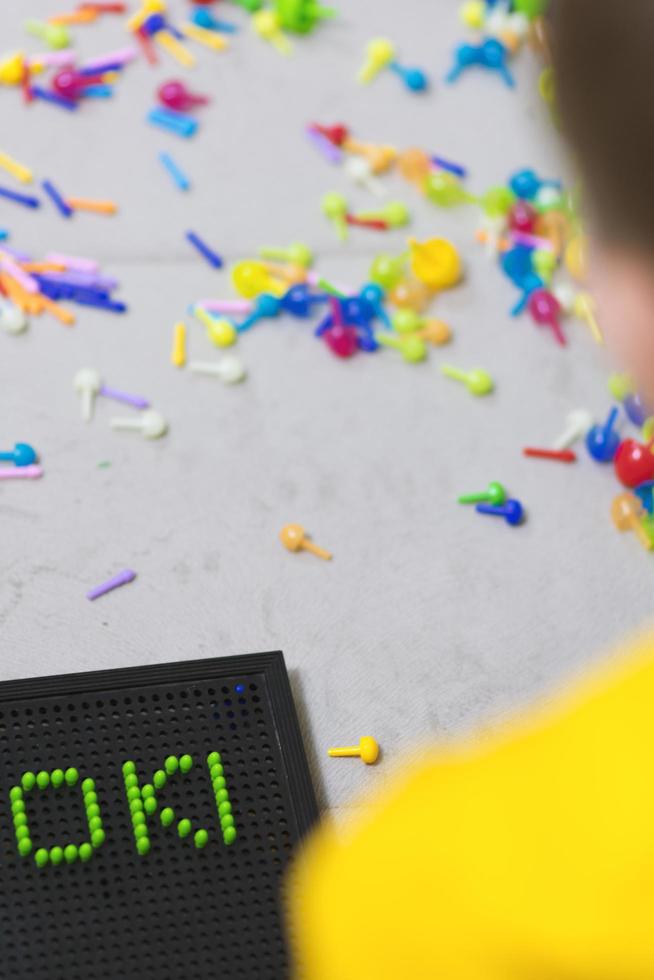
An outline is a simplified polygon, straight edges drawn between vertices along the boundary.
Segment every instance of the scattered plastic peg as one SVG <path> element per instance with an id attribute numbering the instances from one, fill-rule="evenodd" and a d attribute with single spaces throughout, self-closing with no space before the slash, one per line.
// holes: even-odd
<path id="1" fill-rule="evenodd" d="M 382 209 L 374 211 L 367 211 L 358 213 L 357 218 L 367 221 L 382 221 L 387 227 L 394 228 L 402 227 L 408 224 L 410 220 L 410 213 L 404 202 L 392 201 L 385 205 Z"/>
<path id="2" fill-rule="evenodd" d="M 298 34 L 308 34 L 321 20 L 330 19 L 336 16 L 336 12 L 334 8 L 324 6 L 314 0 L 274 0 L 273 4 L 283 28 Z"/>
<path id="3" fill-rule="evenodd" d="M 457 46 L 454 53 L 454 62 L 453 66 L 445 77 L 446 83 L 450 84 L 458 80 L 458 79 L 463 72 L 474 65 L 481 63 L 480 52 L 480 48 L 468 43 L 464 43 Z"/>
<path id="4" fill-rule="evenodd" d="M 362 300 L 369 304 L 372 308 L 376 317 L 383 322 L 386 327 L 390 329 L 392 326 L 391 321 L 383 305 L 384 295 L 384 291 L 378 283 L 371 282 L 364 285 L 359 295 Z"/>
<path id="5" fill-rule="evenodd" d="M 265 263 L 248 260 L 244 260 L 234 264 L 230 273 L 232 282 L 239 295 L 247 299 L 253 299 L 262 292 L 275 292 L 275 281 L 266 268 Z M 279 289 L 280 296 L 285 290 L 285 286 Z"/>
<path id="6" fill-rule="evenodd" d="M 103 79 L 103 75 L 94 75 L 88 76 L 82 75 L 72 69 L 66 68 L 58 72 L 52 79 L 52 87 L 57 93 L 63 97 L 73 101 L 78 99 L 84 94 L 84 90 L 89 87 L 101 84 Z"/>
<path id="7" fill-rule="evenodd" d="M 574 463 L 577 459 L 576 453 L 569 449 L 559 450 L 531 447 L 527 447 L 523 449 L 523 455 L 526 457 L 552 460 L 567 463 Z"/>
<path id="8" fill-rule="evenodd" d="M 338 237 L 343 241 L 348 238 L 347 219 L 348 208 L 346 199 L 339 192 L 329 192 L 323 196 L 321 203 L 321 208 L 323 213 L 333 224 L 336 230 Z"/>
<path id="9" fill-rule="evenodd" d="M 440 369 L 443 374 L 448 377 L 461 382 L 465 385 L 470 393 L 476 396 L 484 396 L 492 392 L 494 388 L 494 383 L 492 378 L 485 370 L 479 369 L 474 369 L 467 371 L 460 370 L 450 365 L 441 365 Z"/>
<path id="10" fill-rule="evenodd" d="M 313 253 L 309 246 L 301 242 L 295 242 L 286 247 L 266 246 L 259 248 L 259 255 L 263 258 L 282 261 L 301 266 L 306 269 L 310 268 L 313 262 Z"/>
<path id="11" fill-rule="evenodd" d="M 622 484 L 628 487 L 633 488 L 654 479 L 654 455 L 651 450 L 651 444 L 644 445 L 633 439 L 626 439 L 619 444 L 615 453 L 613 461 L 616 475 Z"/>
<path id="12" fill-rule="evenodd" d="M 567 449 L 577 441 L 585 437 L 592 425 L 592 415 L 587 409 L 577 409 L 570 412 L 566 419 L 566 424 L 564 429 L 560 436 L 554 441 L 552 448 L 556 451 L 561 451 Z"/>
<path id="13" fill-rule="evenodd" d="M 370 41 L 366 47 L 366 54 L 364 63 L 358 73 L 357 80 L 364 85 L 370 82 L 385 68 L 391 64 L 395 57 L 395 48 L 393 44 L 390 40 L 382 38 L 377 38 Z"/>
<path id="14" fill-rule="evenodd" d="M 208 10 L 196 6 L 191 15 L 190 19 L 192 23 L 207 30 L 219 31 L 219 32 L 232 34 L 238 32 L 238 27 L 234 24 L 230 22 L 216 19 Z"/>
<path id="15" fill-rule="evenodd" d="M 194 232 L 190 230 L 186 232 L 186 238 L 189 242 L 205 259 L 213 268 L 217 269 L 222 267 L 223 261 L 221 257 Z"/>
<path id="16" fill-rule="evenodd" d="M 422 190 L 424 189 L 425 180 L 432 171 L 432 161 L 429 155 L 424 150 L 417 148 L 410 148 L 397 156 L 397 165 L 399 173 L 402 177 Z"/>
<path id="17" fill-rule="evenodd" d="M 206 328 L 206 335 L 213 345 L 222 348 L 231 346 L 236 342 L 237 336 L 237 331 L 235 326 L 230 320 L 218 317 L 214 317 L 209 313 L 196 307 L 195 314 L 204 324 Z"/>
<path id="18" fill-rule="evenodd" d="M 629 394 L 624 400 L 623 407 L 628 417 L 633 424 L 639 427 L 643 426 L 648 416 L 648 412 L 641 396 L 637 393 Z"/>
<path id="19" fill-rule="evenodd" d="M 422 189 L 428 199 L 437 206 L 449 208 L 468 203 L 476 203 L 478 199 L 464 189 L 457 176 L 444 170 L 431 171 L 426 175 L 422 184 Z"/>
<path id="20" fill-rule="evenodd" d="M 619 402 L 624 402 L 627 397 L 635 392 L 633 381 L 628 374 L 613 372 L 608 379 L 607 386 L 612 397 Z"/>
<path id="21" fill-rule="evenodd" d="M 29 19 L 25 24 L 25 30 L 31 34 L 38 37 L 48 47 L 54 50 L 59 50 L 67 48 L 71 45 L 71 36 L 69 31 L 65 25 L 55 25 L 33 19 Z"/>
<path id="22" fill-rule="evenodd" d="M 391 320 L 393 328 L 397 333 L 404 334 L 409 334 L 418 332 L 424 323 L 424 318 L 415 311 L 409 308 L 401 308 L 392 315 Z"/>
<path id="23" fill-rule="evenodd" d="M 426 318 L 423 323 L 422 327 L 417 331 L 417 335 L 429 343 L 435 346 L 441 346 L 449 343 L 452 338 L 452 332 L 448 324 L 439 319 L 433 318 Z"/>
<path id="24" fill-rule="evenodd" d="M 13 303 L 0 298 L 0 328 L 11 334 L 18 334 L 24 332 L 28 326 L 28 320 L 23 310 Z"/>
<path id="25" fill-rule="evenodd" d="M 16 443 L 13 450 L 5 452 L 0 452 L 0 460 L 13 462 L 16 467 L 24 467 L 33 464 L 37 462 L 37 455 L 35 451 L 29 444 L 23 443 Z"/>
<path id="26" fill-rule="evenodd" d="M 476 505 L 475 510 L 479 513 L 489 515 L 503 517 L 510 526 L 516 526 L 522 523 L 524 513 L 523 506 L 517 499 L 506 499 L 505 504 L 496 506 L 490 504 L 480 503 Z"/>
<path id="27" fill-rule="evenodd" d="M 0 61 L 0 84 L 7 85 L 19 85 L 23 79 L 25 68 L 25 61 L 23 53 L 19 51 L 5 58 Z"/>
<path id="28" fill-rule="evenodd" d="M 393 348 L 399 351 L 405 361 L 412 363 L 417 363 L 425 360 L 427 356 L 427 347 L 425 341 L 420 337 L 415 334 L 397 335 L 379 332 L 376 336 L 377 342 L 384 346 Z"/>
<path id="29" fill-rule="evenodd" d="M 610 462 L 614 457 L 620 443 L 620 438 L 614 427 L 618 417 L 618 408 L 612 408 L 604 425 L 593 425 L 587 433 L 585 441 L 589 454 L 598 462 Z"/>
<path id="30" fill-rule="evenodd" d="M 573 302 L 572 313 L 586 323 L 593 338 L 597 344 L 604 345 L 604 337 L 596 317 L 595 310 L 595 304 L 592 296 L 587 292 L 580 292 L 575 297 Z"/>
<path id="31" fill-rule="evenodd" d="M 278 316 L 282 308 L 281 300 L 269 293 L 262 293 L 255 299 L 253 312 L 243 321 L 238 325 L 237 330 L 240 333 L 247 330 L 261 319 L 266 318 L 270 318 Z"/>
<path id="32" fill-rule="evenodd" d="M 130 569 L 125 569 L 105 582 L 93 588 L 86 593 L 86 597 L 89 601 L 93 601 L 111 591 L 135 580 L 137 573 Z"/>
<path id="33" fill-rule="evenodd" d="M 246 370 L 241 360 L 236 355 L 228 354 L 223 357 L 220 361 L 212 362 L 190 362 L 188 366 L 190 371 L 194 373 L 203 374 L 217 377 L 226 384 L 235 384 L 240 382 L 246 378 Z"/>
<path id="34" fill-rule="evenodd" d="M 389 69 L 399 76 L 408 90 L 415 92 L 420 92 L 425 91 L 428 87 L 428 79 L 425 73 L 420 69 L 413 67 L 407 67 L 403 66 L 395 60 L 391 60 L 388 64 Z"/>
<path id="35" fill-rule="evenodd" d="M 463 504 L 467 504 L 488 503 L 496 507 L 504 504 L 507 499 L 507 492 L 503 485 L 496 481 L 491 481 L 488 485 L 486 490 L 482 492 L 464 495 L 458 497 L 458 503 Z"/>
<path id="36" fill-rule="evenodd" d="M 555 296 L 545 288 L 537 288 L 530 292 L 527 301 L 527 307 L 532 317 L 536 323 L 549 326 L 557 342 L 563 346 L 567 343 L 561 328 L 560 319 L 561 307 Z"/>
<path id="37" fill-rule="evenodd" d="M 353 356 L 359 347 L 357 331 L 352 327 L 344 324 L 335 323 L 322 333 L 323 338 L 330 349 L 335 355 L 341 358 L 348 358 Z"/>
<path id="38" fill-rule="evenodd" d="M 654 480 L 646 481 L 645 482 L 634 488 L 634 493 L 650 516 L 654 514 Z"/>
<path id="39" fill-rule="evenodd" d="M 176 111 L 185 112 L 197 106 L 207 105 L 210 100 L 209 97 L 191 92 L 182 81 L 174 80 L 170 80 L 161 84 L 157 91 L 157 96 L 161 104 Z"/>
<path id="40" fill-rule="evenodd" d="M 304 528 L 297 524 L 288 524 L 281 529 L 279 537 L 283 545 L 290 551 L 294 552 L 306 550 L 319 557 L 325 560 L 331 560 L 332 554 L 328 551 L 318 546 L 312 541 L 307 536 Z"/>
<path id="41" fill-rule="evenodd" d="M 357 156 L 349 156 L 345 158 L 343 166 L 347 174 L 354 182 L 363 187 L 371 193 L 379 196 L 383 196 L 387 193 L 384 184 L 374 176 L 370 163 L 365 157 Z"/>
<path id="42" fill-rule="evenodd" d="M 507 66 L 508 51 L 505 45 L 495 38 L 488 38 L 481 44 L 476 46 L 468 44 L 459 45 L 455 51 L 455 61 L 454 65 L 446 77 L 446 82 L 451 83 L 457 80 L 463 71 L 474 65 L 478 65 L 498 72 L 509 87 L 513 88 L 516 84 Z"/>
<path id="43" fill-rule="evenodd" d="M 272 44 L 279 53 L 285 56 L 290 55 L 292 51 L 292 45 L 281 29 L 281 24 L 280 19 L 275 11 L 267 9 L 262 9 L 253 14 L 251 20 L 253 28 L 260 37 Z"/>
<path id="44" fill-rule="evenodd" d="M 77 371 L 74 378 L 74 388 L 80 397 L 81 401 L 81 410 L 82 418 L 85 422 L 89 422 L 93 416 L 93 412 L 95 399 L 99 393 L 102 386 L 101 378 L 97 370 L 90 368 L 84 368 Z"/>
<path id="45" fill-rule="evenodd" d="M 281 298 L 281 306 L 284 311 L 289 313 L 294 316 L 302 318 L 306 318 L 311 315 L 313 305 L 324 303 L 327 298 L 325 294 L 312 294 L 309 289 L 305 284 L 294 284 Z"/>
<path id="46" fill-rule="evenodd" d="M 388 294 L 388 301 L 393 305 L 400 308 L 409 308 L 421 313 L 425 311 L 433 297 L 434 290 L 419 279 L 408 275 L 398 283 Z"/>
<path id="47" fill-rule="evenodd" d="M 0 480 L 23 479 L 35 479 L 40 478 L 43 474 L 43 469 L 40 465 L 33 464 L 21 467 L 0 468 Z"/>
<path id="48" fill-rule="evenodd" d="M 641 501 L 631 493 L 623 492 L 616 496 L 612 501 L 610 513 L 613 524 L 619 531 L 634 531 L 644 548 L 651 551 L 654 546 L 654 537 L 648 533 L 643 523 L 645 511 Z"/>
<path id="49" fill-rule="evenodd" d="M 393 257 L 386 254 L 379 254 L 373 261 L 370 270 L 369 277 L 372 283 L 376 284 L 385 289 L 392 289 L 401 280 L 406 268 L 406 256 Z"/>
<path id="50" fill-rule="evenodd" d="M 373 174 L 380 174 L 389 170 L 398 158 L 397 150 L 393 146 L 370 144 L 358 141 L 346 136 L 342 144 L 342 149 L 349 153 L 363 157 L 368 163 Z"/>
<path id="51" fill-rule="evenodd" d="M 409 239 L 409 259 L 411 270 L 419 280 L 434 289 L 443 289 L 451 287 L 458 283 L 461 277 L 461 264 L 458 252 L 454 245 L 445 239 L 433 238 L 421 243 L 414 239 Z"/>
<path id="52" fill-rule="evenodd" d="M 362 736 L 358 746 L 333 747 L 328 749 L 328 755 L 333 758 L 345 758 L 349 757 L 360 758 L 367 765 L 372 765 L 379 759 L 379 746 L 376 740 L 370 736 Z"/>
<path id="53" fill-rule="evenodd" d="M 186 362 L 186 325 L 181 321 L 174 325 L 173 340 L 173 344 L 171 354 L 171 362 L 174 367 L 182 367 Z"/>
<path id="54" fill-rule="evenodd" d="M 117 430 L 132 430 L 140 432 L 144 438 L 151 439 L 156 439 L 161 437 L 167 432 L 168 426 L 164 418 L 155 410 L 150 409 L 143 412 L 138 416 L 134 418 L 115 418 L 111 419 L 110 424 L 111 428 Z"/>

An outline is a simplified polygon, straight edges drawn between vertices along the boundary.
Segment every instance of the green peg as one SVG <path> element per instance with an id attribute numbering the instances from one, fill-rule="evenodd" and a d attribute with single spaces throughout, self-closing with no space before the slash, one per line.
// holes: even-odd
<path id="1" fill-rule="evenodd" d="M 401 308 L 394 313 L 391 317 L 391 322 L 395 331 L 401 334 L 409 334 L 421 329 L 424 324 L 424 318 L 415 311 L 409 308 Z"/>
<path id="2" fill-rule="evenodd" d="M 491 188 L 482 195 L 479 201 L 484 212 L 488 217 L 493 218 L 502 217 L 506 216 L 516 201 L 516 196 L 510 188 L 502 186 Z"/>
<path id="3" fill-rule="evenodd" d="M 187 818 L 183 818 L 183 819 L 179 821 L 177 829 L 180 838 L 185 838 L 191 833 L 192 827 L 191 821 Z"/>
<path id="4" fill-rule="evenodd" d="M 193 760 L 191 754 L 185 754 L 180 757 L 179 762 L 180 771 L 184 774 L 189 772 L 193 766 Z"/>
<path id="5" fill-rule="evenodd" d="M 322 277 L 317 280 L 316 286 L 321 290 L 339 298 L 345 298 L 345 294 L 330 282 Z"/>
<path id="6" fill-rule="evenodd" d="M 445 376 L 464 383 L 470 393 L 476 396 L 483 396 L 489 394 L 494 389 L 494 383 L 492 377 L 485 371 L 481 369 L 473 369 L 469 371 L 464 371 L 456 368 L 450 365 L 441 365 L 441 371 Z"/>
<path id="7" fill-rule="evenodd" d="M 465 190 L 456 176 L 446 171 L 436 171 L 427 175 L 423 188 L 426 197 L 433 203 L 441 207 L 447 208 L 469 203 L 478 203 L 479 199 Z"/>
<path id="8" fill-rule="evenodd" d="M 555 253 L 547 249 L 537 249 L 532 252 L 531 259 L 534 272 L 543 280 L 546 285 L 550 284 L 557 267 L 558 261 Z"/>
<path id="9" fill-rule="evenodd" d="M 211 767 L 218 764 L 221 764 L 222 760 L 220 753 L 216 751 L 212 751 L 208 756 L 206 761 L 208 766 Z"/>
<path id="10" fill-rule="evenodd" d="M 64 858 L 64 853 L 63 849 L 59 846 L 53 846 L 49 852 L 49 859 L 52 864 L 56 866 L 60 864 Z"/>
<path id="11" fill-rule="evenodd" d="M 345 241 L 348 237 L 348 231 L 346 219 L 347 211 L 347 201 L 339 192 L 329 192 L 323 196 L 321 203 L 321 208 L 324 215 L 333 223 L 340 240 Z"/>
<path id="12" fill-rule="evenodd" d="M 154 774 L 153 779 L 153 783 L 156 789 L 161 789 L 166 785 L 167 779 L 167 773 L 163 770 L 157 770 Z"/>
<path id="13" fill-rule="evenodd" d="M 65 780 L 65 776 L 64 771 L 58 768 L 54 770 L 50 773 L 50 778 L 52 787 L 56 789 L 62 786 Z"/>
<path id="14" fill-rule="evenodd" d="M 175 819 L 175 815 L 174 810 L 170 807 L 166 807 L 161 811 L 160 816 L 160 821 L 163 827 L 167 827 L 171 826 Z"/>
<path id="15" fill-rule="evenodd" d="M 65 781 L 68 786 L 75 786 L 77 783 L 79 778 L 79 774 L 77 769 L 73 767 L 66 768 L 64 775 Z"/>
<path id="16" fill-rule="evenodd" d="M 500 506 L 504 504 L 507 498 L 507 492 L 503 485 L 495 481 L 493 481 L 488 484 L 486 491 L 482 492 L 464 495 L 458 497 L 458 503 L 463 504 L 489 503 L 494 506 Z"/>
<path id="17" fill-rule="evenodd" d="M 24 26 L 26 32 L 38 37 L 41 40 L 50 48 L 55 50 L 67 48 L 71 46 L 71 38 L 70 33 L 64 25 L 56 25 L 50 24 L 34 19 L 29 19 Z"/>
<path id="18" fill-rule="evenodd" d="M 34 788 L 36 784 L 36 776 L 33 772 L 29 771 L 22 774 L 21 781 L 22 789 L 27 792 Z"/>
<path id="19" fill-rule="evenodd" d="M 365 220 L 377 220 L 385 222 L 390 228 L 396 228 L 406 226 L 410 221 L 410 213 L 404 202 L 394 201 L 386 204 L 382 209 L 375 211 L 368 211 L 359 213 L 356 217 Z"/>
<path id="20" fill-rule="evenodd" d="M 65 847 L 64 852 L 64 858 L 67 864 L 71 864 L 75 862 L 78 858 L 79 853 L 77 846 L 73 844 L 70 844 Z"/>
<path id="21" fill-rule="evenodd" d="M 406 255 L 395 257 L 382 253 L 375 257 L 369 271 L 369 280 L 379 285 L 385 290 L 389 290 L 393 289 L 405 274 L 406 266 Z"/>
<path id="22" fill-rule="evenodd" d="M 273 7 L 278 15 L 281 27 L 287 30 L 300 34 L 308 34 L 321 20 L 335 18 L 337 11 L 333 8 L 323 6 L 314 0 L 273 0 Z"/>
<path id="23" fill-rule="evenodd" d="M 136 767 L 134 761 L 128 761 L 123 764 L 122 769 L 123 776 L 127 776 L 136 774 Z"/>
<path id="24" fill-rule="evenodd" d="M 236 839 L 237 833 L 235 827 L 229 826 L 223 829 L 223 839 L 225 844 L 229 846 L 229 845 L 233 844 Z"/>
<path id="25" fill-rule="evenodd" d="M 165 770 L 168 775 L 174 775 L 178 770 L 179 766 L 179 762 L 176 756 L 171 756 L 166 757 L 164 764 Z"/>
<path id="26" fill-rule="evenodd" d="M 50 774 L 46 771 L 40 771 L 36 777 L 36 783 L 39 789 L 43 790 L 47 788 L 50 784 Z"/>
<path id="27" fill-rule="evenodd" d="M 83 863 L 87 862 L 92 857 L 93 853 L 93 849 L 91 843 L 85 842 L 79 846 L 78 852 L 79 858 Z"/>
<path id="28" fill-rule="evenodd" d="M 424 341 L 419 337 L 412 334 L 397 336 L 387 333 L 378 332 L 376 335 L 377 342 L 385 346 L 395 348 L 400 352 L 404 360 L 410 363 L 416 363 L 425 360 L 427 355 L 427 347 Z"/>
<path id="29" fill-rule="evenodd" d="M 194 844 L 196 848 L 201 849 L 207 845 L 209 837 L 208 833 L 205 829 L 201 829 L 196 831 L 194 835 Z"/>
<path id="30" fill-rule="evenodd" d="M 234 0 L 236 4 L 249 13 L 255 13 L 261 9 L 265 0 Z"/>
<path id="31" fill-rule="evenodd" d="M 513 11 L 524 14 L 529 20 L 533 20 L 544 15 L 549 4 L 549 0 L 514 0 L 513 5 Z"/>
<path id="32" fill-rule="evenodd" d="M 47 849 L 43 848 L 39 848 L 35 853 L 34 857 L 37 867 L 42 868 L 46 866 L 49 862 L 49 853 Z"/>
<path id="33" fill-rule="evenodd" d="M 286 262 L 306 268 L 309 268 L 313 262 L 313 254 L 309 246 L 301 242 L 295 242 L 286 247 L 266 246 L 259 248 L 259 255 L 263 258 L 278 261 Z"/>

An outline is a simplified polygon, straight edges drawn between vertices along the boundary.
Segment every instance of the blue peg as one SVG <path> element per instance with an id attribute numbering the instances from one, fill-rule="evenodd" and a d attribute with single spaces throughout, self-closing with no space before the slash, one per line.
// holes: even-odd
<path id="1" fill-rule="evenodd" d="M 235 24 L 226 21 L 218 20 L 213 16 L 209 10 L 204 7 L 196 7 L 191 15 L 191 21 L 197 25 L 207 30 L 219 31 L 225 33 L 236 33 L 239 29 Z"/>
<path id="2" fill-rule="evenodd" d="M 275 317 L 281 312 L 282 306 L 281 300 L 271 294 L 261 293 L 255 301 L 253 312 L 236 328 L 239 333 L 247 330 L 261 319 Z"/>
<path id="3" fill-rule="evenodd" d="M 0 197 L 7 199 L 33 209 L 40 207 L 40 202 L 38 198 L 30 195 L 25 195 L 8 188 L 0 187 Z"/>
<path id="4" fill-rule="evenodd" d="M 624 400 L 623 405 L 626 413 L 630 421 L 636 426 L 641 427 L 644 423 L 648 414 L 641 397 L 637 394 L 633 394 L 627 396 Z"/>
<path id="5" fill-rule="evenodd" d="M 375 308 L 368 300 L 360 296 L 345 297 L 341 302 L 343 318 L 346 324 L 364 327 L 367 327 L 375 317 Z"/>
<path id="6" fill-rule="evenodd" d="M 369 353 L 374 352 L 379 349 L 379 344 L 371 327 L 367 324 L 358 324 L 356 329 L 358 346 L 360 350 Z"/>
<path id="7" fill-rule="evenodd" d="M 384 292 L 382 288 L 376 283 L 366 283 L 359 294 L 360 298 L 368 302 L 373 309 L 376 317 L 381 320 L 388 329 L 393 329 L 390 319 L 383 306 Z"/>
<path id="8" fill-rule="evenodd" d="M 496 516 L 503 517 L 510 526 L 518 526 L 522 521 L 524 512 L 522 504 L 517 499 L 508 499 L 503 505 L 499 506 L 483 503 L 477 504 L 475 509 L 478 513 Z"/>
<path id="9" fill-rule="evenodd" d="M 108 98 L 113 97 L 114 91 L 113 85 L 103 84 L 85 86 L 80 95 L 85 98 Z"/>
<path id="10" fill-rule="evenodd" d="M 598 462 L 610 462 L 614 457 L 620 442 L 620 438 L 614 427 L 618 416 L 618 410 L 615 406 L 610 412 L 606 422 L 603 426 L 599 425 L 593 425 L 586 435 L 586 446 L 591 457 Z"/>
<path id="11" fill-rule="evenodd" d="M 533 272 L 533 268 L 532 249 L 523 245 L 517 245 L 508 250 L 501 256 L 500 263 L 502 270 L 511 281 L 521 289 L 524 278 Z"/>
<path id="12" fill-rule="evenodd" d="M 524 310 L 531 294 L 537 289 L 544 288 L 544 283 L 542 279 L 534 273 L 529 273 L 523 277 L 522 282 L 516 284 L 522 291 L 522 295 L 510 311 L 510 315 L 513 317 L 520 315 Z"/>
<path id="13" fill-rule="evenodd" d="M 424 91 L 428 86 L 428 81 L 427 77 L 423 71 L 417 68 L 412 68 L 404 67 L 396 61 L 391 61 L 388 67 L 401 78 L 407 88 L 412 91 L 417 92 Z"/>
<path id="14" fill-rule="evenodd" d="M 431 158 L 432 162 L 438 167 L 454 174 L 462 178 L 467 176 L 467 171 L 465 167 L 461 165 L 448 160 L 438 155 L 433 155 Z"/>
<path id="15" fill-rule="evenodd" d="M 68 99 L 53 91 L 51 91 L 40 86 L 32 85 L 30 90 L 32 95 L 42 100 L 58 106 L 71 112 L 78 110 L 78 102 Z"/>
<path id="16" fill-rule="evenodd" d="M 331 312 L 324 317 L 316 327 L 314 331 L 314 336 L 318 338 L 322 337 L 334 324 L 334 320 Z"/>
<path id="17" fill-rule="evenodd" d="M 547 180 L 539 178 L 533 169 L 523 169 L 515 173 L 509 180 L 509 188 L 520 198 L 526 200 L 533 200 L 542 186 L 550 186 L 561 187 L 561 182 L 556 180 Z"/>
<path id="18" fill-rule="evenodd" d="M 454 57 L 454 64 L 452 68 L 445 78 L 446 83 L 452 83 L 458 79 L 462 72 L 481 61 L 481 48 L 464 42 L 456 47 Z"/>
<path id="19" fill-rule="evenodd" d="M 648 514 L 654 514 L 654 480 L 646 481 L 634 488 L 634 493 L 640 500 Z"/>
<path id="20" fill-rule="evenodd" d="M 0 460 L 13 462 L 16 467 L 21 467 L 31 465 L 37 461 L 37 453 L 29 444 L 16 442 L 12 451 L 4 452 L 0 452 Z"/>
<path id="21" fill-rule="evenodd" d="M 508 86 L 512 88 L 515 87 L 515 81 L 507 66 L 508 51 L 504 44 L 494 38 L 489 38 L 483 42 L 480 49 L 481 53 L 480 63 L 489 69 L 498 72 Z"/>
<path id="22" fill-rule="evenodd" d="M 309 288 L 304 284 L 295 284 L 281 297 L 281 304 L 282 310 L 289 313 L 294 316 L 302 318 L 306 318 L 311 315 L 313 304 L 319 304 L 325 302 L 327 298 L 326 294 L 322 293 L 318 294 L 311 294 Z"/>

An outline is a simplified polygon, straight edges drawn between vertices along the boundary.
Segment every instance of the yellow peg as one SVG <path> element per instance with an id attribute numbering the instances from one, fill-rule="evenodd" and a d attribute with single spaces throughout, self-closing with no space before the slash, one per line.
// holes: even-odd
<path id="1" fill-rule="evenodd" d="M 221 348 L 231 346 L 236 342 L 237 334 L 236 328 L 229 320 L 213 316 L 208 310 L 196 304 L 193 308 L 193 313 L 198 320 L 203 323 L 206 329 L 208 339 L 216 346 Z"/>
<path id="2" fill-rule="evenodd" d="M 165 31 L 161 30 L 153 35 L 154 39 L 183 67 L 191 68 L 195 66 L 196 60 L 194 55 L 172 35 Z"/>
<path id="3" fill-rule="evenodd" d="M 184 323 L 180 321 L 174 325 L 173 344 L 171 355 L 171 363 L 176 367 L 181 367 L 185 365 L 186 361 L 186 327 Z"/>
<path id="4" fill-rule="evenodd" d="M 316 545 L 306 537 L 306 533 L 303 527 L 297 524 L 290 524 L 283 527 L 279 535 L 282 543 L 289 551 L 296 552 L 302 550 L 306 550 L 319 557 L 325 560 L 331 560 L 332 554 L 328 551 Z"/>
<path id="5" fill-rule="evenodd" d="M 22 52 L 17 52 L 7 57 L 0 62 L 0 84 L 9 85 L 17 85 L 22 82 L 24 71 L 24 57 Z"/>
<path id="6" fill-rule="evenodd" d="M 461 265 L 458 251 L 449 241 L 439 238 L 433 238 L 421 243 L 414 239 L 409 239 L 410 259 L 410 264 L 413 274 L 422 282 L 434 289 L 443 289 L 451 287 L 457 284 L 461 277 Z"/>
<path id="7" fill-rule="evenodd" d="M 372 172 L 376 174 L 382 173 L 388 170 L 395 162 L 398 156 L 397 150 L 393 147 L 388 145 L 382 145 L 366 144 L 348 137 L 342 142 L 342 148 L 347 152 L 363 156 L 368 160 Z"/>
<path id="8" fill-rule="evenodd" d="M 253 28 L 260 37 L 273 45 L 279 53 L 286 56 L 291 54 L 292 50 L 292 45 L 281 29 L 278 15 L 273 10 L 263 9 L 252 15 L 251 19 Z"/>
<path id="9" fill-rule="evenodd" d="M 10 174 L 22 183 L 31 183 L 33 179 L 33 174 L 30 169 L 17 161 L 4 152 L 0 152 L 0 167 Z"/>
<path id="10" fill-rule="evenodd" d="M 236 263 L 232 268 L 231 273 L 232 283 L 240 296 L 251 300 L 260 293 L 267 292 L 279 297 L 287 290 L 287 284 L 272 277 L 266 269 L 265 263 L 253 260 L 244 260 Z"/>
<path id="11" fill-rule="evenodd" d="M 596 318 L 595 313 L 595 305 L 592 296 L 587 292 L 580 292 L 575 297 L 573 303 L 573 311 L 574 315 L 583 320 L 588 326 L 592 336 L 597 344 L 604 345 L 604 340 L 603 335 Z"/>
<path id="12" fill-rule="evenodd" d="M 368 43 L 366 47 L 366 59 L 358 74 L 357 79 L 361 84 L 366 84 L 372 81 L 395 57 L 395 48 L 393 44 L 390 40 L 383 38 L 375 38 Z"/>
<path id="13" fill-rule="evenodd" d="M 187 22 L 182 25 L 181 29 L 184 34 L 191 39 L 215 51 L 224 51 L 228 46 L 228 41 L 220 34 L 189 22 Z"/>
<path id="14" fill-rule="evenodd" d="M 587 248 L 585 238 L 581 235 L 577 235 L 570 240 L 565 249 L 564 258 L 565 264 L 570 275 L 578 282 L 584 282 L 587 274 L 587 259 L 586 252 Z"/>
<path id="15" fill-rule="evenodd" d="M 350 757 L 359 757 L 367 765 L 371 765 L 375 763 L 379 756 L 379 746 L 376 740 L 370 736 L 362 736 L 358 746 L 335 747 L 328 749 L 328 755 L 335 758 Z"/>

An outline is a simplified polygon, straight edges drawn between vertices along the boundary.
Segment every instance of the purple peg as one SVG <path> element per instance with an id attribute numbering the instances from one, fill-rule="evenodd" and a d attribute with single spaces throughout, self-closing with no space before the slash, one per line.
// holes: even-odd
<path id="1" fill-rule="evenodd" d="M 90 602 L 105 594 L 113 590 L 131 582 L 136 578 L 136 574 L 133 570 L 125 569 L 112 578 L 88 591 L 85 596 Z"/>
<path id="2" fill-rule="evenodd" d="M 150 402 L 146 399 L 140 396 L 127 393 L 103 384 L 99 390 L 99 394 L 112 399 L 132 406 L 139 409 L 144 409 L 150 407 Z"/>
<path id="3" fill-rule="evenodd" d="M 307 137 L 329 162 L 333 164 L 340 164 L 343 158 L 343 152 L 319 132 L 311 127 L 307 127 L 306 132 Z"/>

